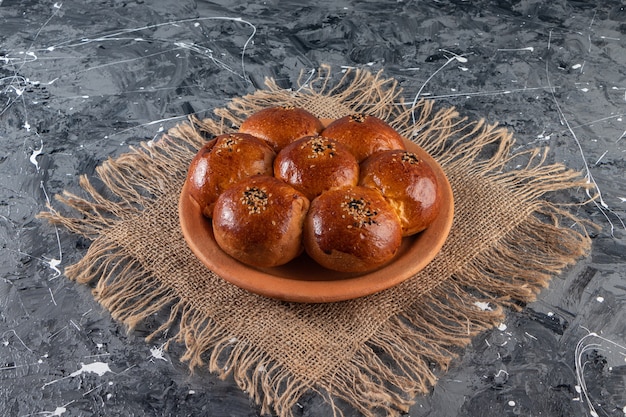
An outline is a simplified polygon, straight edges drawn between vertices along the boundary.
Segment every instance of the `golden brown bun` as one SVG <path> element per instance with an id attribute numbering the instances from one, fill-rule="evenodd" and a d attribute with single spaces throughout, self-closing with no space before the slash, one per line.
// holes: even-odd
<path id="1" fill-rule="evenodd" d="M 440 205 L 441 194 L 436 177 L 430 165 L 411 152 L 393 150 L 376 153 L 362 163 L 359 185 L 380 190 L 384 197 L 394 209 L 401 221 L 404 236 L 408 236 L 419 232 L 425 229 L 434 221 L 438 214 Z"/>
<path id="2" fill-rule="evenodd" d="M 280 151 L 274 161 L 274 176 L 286 182 L 312 200 L 323 192 L 335 188 L 345 186 L 353 186 L 357 184 L 359 177 L 359 166 L 355 158 L 347 148 L 334 140 L 320 136 L 308 136 L 291 143 Z"/>
<path id="3" fill-rule="evenodd" d="M 309 256 L 326 268 L 339 271 L 361 273 L 378 268 L 390 261 L 396 255 L 401 243 L 401 225 L 396 213 L 377 190 L 364 187 L 354 186 L 327 191 L 312 201 L 304 227 L 304 247 Z"/>
<path id="4" fill-rule="evenodd" d="M 201 148 L 191 162 L 187 177 L 189 193 L 194 200 L 199 204 L 203 214 L 207 217 L 211 217 L 215 203 L 220 194 L 231 186 L 245 178 L 255 175 L 272 175 L 275 152 L 262 140 L 247 134 L 239 133 L 231 133 L 218 136 Z"/>
<path id="5" fill-rule="evenodd" d="M 302 194 L 290 186 L 272 176 L 254 176 L 235 185 L 220 195 L 214 208 L 213 229 L 216 242 L 227 254 L 243 263 L 258 267 L 271 267 L 285 264 L 303 252 L 302 239 L 303 224 L 309 207 L 309 200 Z"/>
<path id="6" fill-rule="evenodd" d="M 379 151 L 397 149 L 406 150 L 402 136 L 388 124 L 379 118 L 373 116 L 360 114 L 353 114 L 336 120 L 331 123 L 322 131 L 322 135 L 336 140 L 348 147 L 355 156 L 359 163 L 374 153 Z"/>
<path id="7" fill-rule="evenodd" d="M 290 143 L 300 138 L 319 134 L 323 128 L 321 121 L 316 117 L 304 109 L 290 106 L 285 106 L 281 107 L 273 107 L 264 109 L 253 114 L 243 121 L 239 129 L 240 132 L 251 134 L 264 140 L 277 152 Z"/>

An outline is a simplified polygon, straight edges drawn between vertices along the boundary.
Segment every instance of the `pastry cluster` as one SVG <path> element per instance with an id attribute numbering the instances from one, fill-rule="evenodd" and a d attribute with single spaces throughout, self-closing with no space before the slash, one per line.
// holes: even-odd
<path id="1" fill-rule="evenodd" d="M 400 247 L 403 238 L 423 231 L 434 221 L 439 211 L 440 193 L 435 174 L 431 166 L 414 153 L 407 151 L 402 136 L 381 119 L 366 114 L 355 114 L 336 119 L 325 127 L 319 119 L 304 109 L 295 107 L 271 107 L 255 113 L 242 122 L 237 132 L 220 135 L 205 144 L 192 160 L 187 177 L 189 195 L 199 206 L 204 216 L 211 220 L 215 240 L 222 250 L 241 262 L 256 267 L 272 267 L 286 264 L 304 252 L 325 268 L 343 272 L 362 273 L 381 267 L 393 259 Z"/>

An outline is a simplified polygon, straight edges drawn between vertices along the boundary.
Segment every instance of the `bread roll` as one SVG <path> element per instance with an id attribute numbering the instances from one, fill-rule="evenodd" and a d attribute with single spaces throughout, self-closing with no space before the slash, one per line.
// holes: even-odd
<path id="1" fill-rule="evenodd" d="M 300 138 L 319 134 L 323 128 L 321 121 L 316 117 L 304 109 L 291 106 L 284 106 L 280 107 L 273 107 L 264 109 L 253 114 L 243 121 L 239 129 L 240 132 L 251 134 L 264 140 L 277 152 L 290 143 Z"/>
<path id="2" fill-rule="evenodd" d="M 243 263 L 257 267 L 271 267 L 285 264 L 303 252 L 302 237 L 303 224 L 309 207 L 309 200 L 302 194 L 287 184 L 271 176 L 254 176 L 233 186 L 220 195 L 215 206 L 212 222 L 215 239 L 223 251 Z"/>
<path id="3" fill-rule="evenodd" d="M 392 150 L 377 153 L 365 160 L 361 165 L 361 171 L 359 185 L 372 188 L 378 189 L 387 201 L 394 209 L 401 221 L 403 236 L 407 236 L 423 231 L 434 221 L 438 214 L 441 200 L 440 191 L 435 174 L 431 166 L 414 153 L 405 151 Z"/>
<path id="4" fill-rule="evenodd" d="M 374 153 L 379 151 L 396 149 L 405 150 L 404 140 L 401 135 L 387 123 L 376 117 L 358 113 L 352 115 L 346 116 L 336 120 L 331 123 L 322 131 L 322 135 L 336 140 L 349 148 L 359 163 Z"/>
<path id="5" fill-rule="evenodd" d="M 304 247 L 310 257 L 326 268 L 343 272 L 360 273 L 370 271 L 382 266 L 394 258 L 401 244 L 401 225 L 396 213 L 377 190 L 358 186 L 352 186 L 327 191 L 312 201 L 304 227 Z"/>
<path id="6" fill-rule="evenodd" d="M 201 148 L 191 162 L 187 177 L 189 194 L 199 205 L 205 217 L 211 217 L 215 203 L 222 192 L 243 179 L 255 175 L 272 175 L 275 152 L 262 140 L 244 133 L 233 133 L 218 136 Z"/>
<path id="7" fill-rule="evenodd" d="M 345 186 L 353 186 L 357 184 L 359 177 L 359 166 L 355 158 L 346 147 L 335 141 L 321 136 L 308 136 L 291 143 L 281 150 L 274 161 L 274 175 L 292 186 L 304 194 L 311 201 L 323 192 L 335 188 Z"/>

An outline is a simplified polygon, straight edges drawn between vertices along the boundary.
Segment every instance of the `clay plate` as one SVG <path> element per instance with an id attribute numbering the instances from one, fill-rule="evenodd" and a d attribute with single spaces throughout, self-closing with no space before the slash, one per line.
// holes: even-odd
<path id="1" fill-rule="evenodd" d="M 414 143 L 407 141 L 406 148 L 429 162 L 434 169 L 441 187 L 442 204 L 440 213 L 432 225 L 421 233 L 404 239 L 400 250 L 391 262 L 372 272 L 358 275 L 338 272 L 323 268 L 305 254 L 283 266 L 268 268 L 255 268 L 239 262 L 222 251 L 215 241 L 210 220 L 204 217 L 195 201 L 189 197 L 184 184 L 179 201 L 179 217 L 183 235 L 190 249 L 203 264 L 227 281 L 253 293 L 285 301 L 315 303 L 343 301 L 372 294 L 396 285 L 422 270 L 438 253 L 446 240 L 453 222 L 454 207 L 453 194 L 449 183 L 443 171 L 433 158 Z"/>

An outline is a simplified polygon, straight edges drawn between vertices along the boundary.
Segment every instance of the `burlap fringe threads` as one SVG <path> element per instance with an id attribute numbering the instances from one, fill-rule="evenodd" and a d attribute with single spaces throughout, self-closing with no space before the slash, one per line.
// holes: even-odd
<path id="1" fill-rule="evenodd" d="M 460 348 L 466 346 L 474 336 L 502 322 L 506 308 L 517 308 L 522 303 L 533 301 L 540 290 L 548 285 L 549 279 L 588 251 L 591 242 L 582 227 L 569 227 L 582 222 L 565 209 L 542 198 L 546 193 L 587 185 L 578 173 L 557 164 L 545 164 L 546 150 L 532 150 L 513 155 L 511 133 L 481 121 L 467 122 L 452 108 L 434 111 L 432 101 L 421 101 L 411 108 L 401 103 L 396 82 L 365 71 L 349 70 L 335 85 L 330 67 L 321 67 L 316 78 L 294 90 L 281 89 L 270 79 L 265 90 L 233 100 L 228 107 L 215 110 L 220 121 L 196 120 L 175 127 L 157 141 L 145 143 L 114 160 L 108 160 L 95 170 L 108 194 L 103 196 L 84 175 L 80 180 L 86 198 L 66 192 L 56 199 L 78 212 L 79 216 L 63 215 L 50 206 L 41 216 L 93 241 L 86 255 L 76 264 L 65 268 L 65 275 L 82 283 L 96 282 L 92 292 L 97 300 L 130 329 L 147 317 L 169 308 L 169 318 L 151 336 L 177 330 L 170 340 L 186 344 L 187 351 L 182 358 L 192 368 L 205 364 L 222 378 L 232 375 L 238 385 L 260 405 L 262 413 L 274 413 L 282 417 L 293 416 L 297 401 L 307 392 L 315 392 L 327 399 L 334 415 L 340 415 L 347 404 L 366 416 L 395 415 L 408 410 L 416 395 L 427 392 L 437 381 L 436 373 L 448 366 Z M 109 231 L 138 216 L 169 193 L 179 193 L 189 161 L 208 137 L 234 129 L 246 115 L 265 107 L 286 104 L 304 107 L 323 119 L 362 111 L 382 118 L 434 156 L 451 179 L 462 176 L 488 180 L 509 197 L 511 205 L 526 212 L 501 225 L 494 225 L 501 233 L 497 241 L 471 248 L 449 246 L 448 251 L 458 251 L 450 277 L 416 288 L 407 284 L 406 303 L 389 306 L 388 318 L 354 349 L 351 359 L 338 362 L 333 370 L 314 380 L 303 372 L 296 375 L 293 368 L 231 332 L 180 295 L 176 289 L 154 278 L 149 268 L 107 237 Z M 457 212 L 458 224 L 467 213 Z"/>

